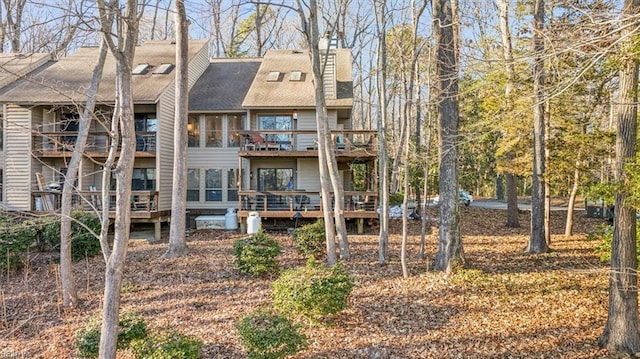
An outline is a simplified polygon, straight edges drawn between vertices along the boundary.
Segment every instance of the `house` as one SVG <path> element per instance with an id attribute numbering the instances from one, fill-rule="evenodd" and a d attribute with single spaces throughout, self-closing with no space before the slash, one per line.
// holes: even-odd
<path id="1" fill-rule="evenodd" d="M 187 208 L 193 215 L 221 214 L 232 208 L 237 209 L 240 223 L 244 223 L 250 212 L 258 212 L 262 218 L 286 219 L 322 217 L 316 138 L 315 101 L 310 60 L 308 51 L 270 50 L 261 58 L 233 59 L 210 59 L 207 41 L 191 41 L 189 49 L 189 86 Z M 97 48 L 84 48 L 60 61 L 45 61 L 27 75 L 15 80 L 0 90 L 5 129 L 3 162 L 4 180 L 2 208 L 11 211 L 54 211 L 59 208 L 60 188 L 77 134 L 79 105 L 84 103 Z M 133 88 L 137 144 L 132 185 L 132 222 L 154 222 L 158 238 L 162 221 L 168 221 L 171 207 L 173 146 L 175 44 L 167 41 L 148 41 L 136 49 Z M 376 218 L 377 198 L 375 169 L 377 154 L 377 136 L 374 130 L 353 130 L 351 125 L 352 97 L 351 56 L 349 49 L 327 48 L 323 58 L 325 71 L 324 82 L 330 126 L 335 142 L 335 154 L 346 191 L 347 209 L 344 216 L 361 221 L 365 218 Z M 100 203 L 102 168 L 111 140 L 108 134 L 114 100 L 115 63 L 108 57 L 98 97 L 98 103 L 77 185 L 76 206 L 87 210 L 113 206 L 113 203 Z"/>
<path id="2" fill-rule="evenodd" d="M 98 51 L 96 47 L 88 47 L 58 61 L 47 61 L 35 70 L 6 86 L 0 92 L 0 101 L 3 105 L 4 125 L 3 197 L 2 208 L 9 211 L 54 211 L 59 209 L 60 191 L 67 165 L 77 136 L 79 113 L 85 101 Z M 168 41 L 148 41 L 136 49 L 133 73 L 133 95 L 137 144 L 132 185 L 132 222 L 152 222 L 156 224 L 156 237 L 160 232 L 160 223 L 168 219 L 171 203 L 173 158 L 174 82 L 175 44 Z M 108 56 L 105 65 L 85 155 L 80 166 L 75 206 L 86 209 L 114 208 L 115 194 L 109 203 L 101 203 L 99 194 L 102 189 L 102 167 L 112 139 L 108 134 L 115 97 L 114 91 L 116 66 L 113 57 Z M 191 86 L 209 66 L 208 42 L 191 40 L 189 48 L 189 81 Z M 110 190 L 114 190 L 115 181 L 111 181 Z"/>

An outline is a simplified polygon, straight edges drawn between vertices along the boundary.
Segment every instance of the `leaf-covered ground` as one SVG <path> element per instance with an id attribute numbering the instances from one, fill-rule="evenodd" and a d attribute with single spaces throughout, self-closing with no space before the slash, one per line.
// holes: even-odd
<path id="1" fill-rule="evenodd" d="M 419 222 L 411 222 L 408 252 L 411 277 L 403 280 L 399 261 L 401 221 L 392 221 L 391 262 L 383 267 L 378 265 L 376 228 L 366 235 L 350 235 L 352 259 L 346 266 L 356 275 L 358 285 L 350 298 L 350 307 L 338 316 L 332 324 L 306 328 L 311 346 L 295 358 L 616 358 L 596 346 L 606 320 L 607 304 L 607 265 L 600 264 L 593 250 L 596 243 L 584 240 L 584 233 L 604 221 L 584 217 L 584 212 L 576 212 L 575 236 L 564 238 L 564 211 L 553 212 L 552 254 L 528 255 L 522 251 L 528 241 L 529 213 L 521 213 L 519 229 L 504 228 L 505 212 L 474 208 L 462 208 L 461 218 L 466 267 L 461 273 L 449 276 L 428 270 L 437 248 L 437 231 L 435 227 L 427 237 L 426 260 L 419 258 Z M 145 315 L 151 328 L 173 327 L 204 340 L 203 358 L 245 358 L 234 326 L 239 317 L 270 301 L 270 279 L 253 279 L 239 275 L 233 268 L 232 243 L 239 235 L 216 231 L 196 231 L 190 238 L 191 255 L 173 260 L 160 259 L 167 243 L 151 244 L 136 240 L 130 245 L 122 294 L 122 309 L 137 311 Z M 16 274 L 0 274 L 0 358 L 74 358 L 73 333 L 85 324 L 88 317 L 99 310 L 102 293 L 104 264 L 100 256 L 75 264 L 75 273 L 82 302 L 79 308 L 69 311 L 62 308 L 57 265 L 42 254 L 36 254 L 28 267 Z M 281 232 L 278 237 L 285 250 L 279 259 L 283 267 L 299 266 L 305 262 L 293 249 L 291 239 Z"/>

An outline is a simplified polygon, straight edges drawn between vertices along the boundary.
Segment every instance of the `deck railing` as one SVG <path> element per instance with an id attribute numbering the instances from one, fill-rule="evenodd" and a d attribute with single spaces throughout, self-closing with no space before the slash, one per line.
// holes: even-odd
<path id="1" fill-rule="evenodd" d="M 33 147 L 33 151 L 38 154 L 50 153 L 57 154 L 62 154 L 72 152 L 77 140 L 78 132 L 66 131 L 62 132 L 39 132 L 34 134 Z M 108 153 L 112 139 L 106 132 L 89 132 L 87 139 L 85 151 L 89 153 Z M 156 153 L 156 132 L 136 132 L 136 152 Z"/>
<path id="2" fill-rule="evenodd" d="M 50 212 L 60 211 L 62 191 L 32 191 L 32 207 L 35 211 Z M 72 205 L 74 209 L 79 209 L 89 211 L 102 210 L 103 206 L 102 196 L 102 192 L 98 191 L 79 191 L 72 194 Z M 132 212 L 157 212 L 158 192 L 152 191 L 132 191 L 130 200 Z M 115 211 L 116 195 L 116 191 L 110 191 L 107 205 L 110 211 Z"/>
<path id="3" fill-rule="evenodd" d="M 261 130 L 259 131 L 239 131 L 243 139 L 241 149 L 244 151 L 318 151 L 317 132 L 314 130 Z M 334 148 L 337 153 L 358 152 L 363 152 L 373 154 L 377 153 L 377 132 L 370 130 L 338 130 L 330 132 L 334 144 Z"/>
<path id="4" fill-rule="evenodd" d="M 323 209 L 320 192 L 316 192 L 300 190 L 276 191 L 258 191 L 249 190 L 239 192 L 240 211 L 288 211 L 292 212 L 299 211 L 322 211 Z M 378 204 L 378 194 L 375 192 L 359 191 L 345 191 L 345 211 L 376 211 Z"/>

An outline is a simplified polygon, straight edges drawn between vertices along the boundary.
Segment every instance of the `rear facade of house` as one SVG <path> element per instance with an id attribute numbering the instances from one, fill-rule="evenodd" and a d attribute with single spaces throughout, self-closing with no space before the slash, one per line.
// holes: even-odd
<path id="1" fill-rule="evenodd" d="M 263 58 L 235 59 L 210 59 L 207 41 L 191 41 L 189 48 L 189 87 L 187 206 L 192 219 L 209 215 L 222 215 L 232 209 L 242 227 L 249 215 L 259 215 L 263 221 L 322 217 L 316 138 L 315 101 L 309 51 L 269 50 Z M 24 74 L 3 83 L 0 71 L 0 101 L 3 105 L 3 126 L 0 156 L 2 163 L 2 195 L 0 203 L 3 210 L 26 212 L 54 212 L 59 210 L 61 187 L 77 136 L 81 106 L 85 101 L 98 48 L 84 48 L 59 61 L 49 61 L 41 56 L 21 63 Z M 136 148 L 132 186 L 132 222 L 155 222 L 156 236 L 160 235 L 160 225 L 170 217 L 174 142 L 174 90 L 175 44 L 167 41 L 149 41 L 137 48 L 133 73 Z M 335 143 L 334 150 L 346 192 L 346 217 L 362 223 L 364 218 L 376 218 L 377 196 L 375 176 L 377 136 L 375 131 L 353 129 L 351 125 L 352 92 L 351 55 L 349 49 L 324 50 L 324 84 L 330 126 Z M 106 64 L 77 183 L 74 187 L 74 205 L 85 210 L 114 209 L 115 195 L 106 204 L 101 201 L 103 167 L 112 138 L 109 133 L 114 97 L 115 63 L 110 57 Z M 108 190 L 114 190 L 115 182 L 111 179 Z"/>

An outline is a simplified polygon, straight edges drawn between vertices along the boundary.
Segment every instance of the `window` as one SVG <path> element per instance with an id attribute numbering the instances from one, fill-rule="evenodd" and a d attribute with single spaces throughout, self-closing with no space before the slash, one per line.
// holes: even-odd
<path id="1" fill-rule="evenodd" d="M 132 190 L 137 191 L 154 191 L 156 187 L 155 172 L 155 168 L 134 168 L 133 172 L 132 183 Z"/>
<path id="2" fill-rule="evenodd" d="M 222 201 L 222 169 L 207 169 L 206 172 L 205 190 L 206 196 L 206 201 Z"/>
<path id="3" fill-rule="evenodd" d="M 292 115 L 261 115 L 258 117 L 259 127 L 262 130 L 269 130 L 284 131 L 292 129 Z M 266 139 L 268 141 L 275 142 L 286 145 L 291 143 L 291 138 L 289 134 L 267 134 Z"/>
<path id="4" fill-rule="evenodd" d="M 156 187 L 155 168 L 134 168 L 132 178 L 132 191 L 155 191 Z M 116 176 L 113 171 L 111 174 L 110 190 L 116 190 Z"/>
<path id="5" fill-rule="evenodd" d="M 240 147 L 241 141 L 241 136 L 240 131 L 243 130 L 244 126 L 245 119 L 245 115 L 234 115 L 228 115 L 228 138 L 227 147 Z"/>
<path id="6" fill-rule="evenodd" d="M 162 63 L 161 65 L 156 68 L 153 72 L 153 74 L 168 74 L 173 70 L 175 66 L 173 64 L 169 63 Z"/>
<path id="7" fill-rule="evenodd" d="M 222 129 L 222 115 L 205 115 L 206 129 L 206 137 L 207 135 L 206 143 L 206 147 L 222 147 L 223 142 L 222 137 L 223 132 Z"/>
<path id="8" fill-rule="evenodd" d="M 227 201 L 238 201 L 238 180 L 239 182 L 238 173 L 238 169 L 228 169 Z"/>
<path id="9" fill-rule="evenodd" d="M 188 147 L 200 147 L 200 126 L 199 115 L 190 115 L 188 118 L 187 131 L 188 129 Z"/>
<path id="10" fill-rule="evenodd" d="M 158 126 L 156 114 L 154 113 L 136 113 L 134 118 L 135 126 L 135 132 L 157 132 L 157 126 Z"/>
<path id="11" fill-rule="evenodd" d="M 187 178 L 187 201 L 196 201 L 196 202 L 200 200 L 200 176 L 199 169 L 188 169 Z"/>
<path id="12" fill-rule="evenodd" d="M 283 191 L 288 189 L 289 185 L 293 180 L 293 169 L 289 168 L 258 168 L 258 191 Z"/>

